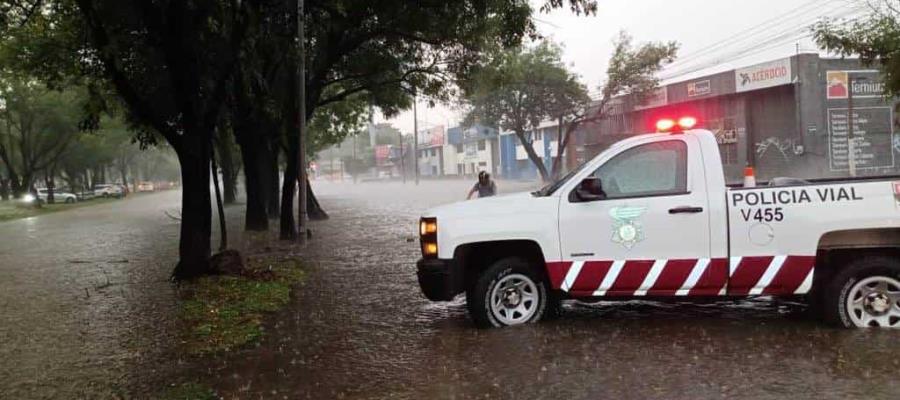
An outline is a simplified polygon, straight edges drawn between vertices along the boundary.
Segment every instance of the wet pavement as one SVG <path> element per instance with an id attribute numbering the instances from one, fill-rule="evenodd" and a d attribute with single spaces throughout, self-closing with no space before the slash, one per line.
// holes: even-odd
<path id="1" fill-rule="evenodd" d="M 261 345 L 210 358 L 183 358 L 175 351 L 177 288 L 166 280 L 176 258 L 178 224 L 163 212 L 177 213 L 180 192 L 166 192 L 0 224 L 0 399 L 41 398 L 149 398 L 166 384 L 195 379 L 213 386 L 225 398 L 398 399 L 541 398 L 677 398 L 812 398 L 821 399 L 896 398 L 900 393 L 900 349 L 897 332 L 835 330 L 805 318 L 801 304 L 763 300 L 692 304 L 641 302 L 587 304 L 567 303 L 561 320 L 507 329 L 476 330 L 467 318 L 464 302 L 430 303 L 420 294 L 414 273 L 418 250 L 415 233 L 418 215 L 429 206 L 463 198 L 470 182 L 432 181 L 419 185 L 392 183 L 341 184 L 315 183 L 316 190 L 333 219 L 314 224 L 313 240 L 299 252 L 310 267 L 308 277 L 288 308 L 270 318 Z M 240 242 L 241 207 L 227 209 L 234 242 Z M 528 184 L 499 183 L 501 191 L 529 188 Z"/>
<path id="2" fill-rule="evenodd" d="M 174 330 L 172 322 L 176 304 L 174 288 L 167 280 L 176 257 L 178 228 L 177 222 L 166 216 L 164 210 L 177 214 L 181 193 L 174 191 L 133 196 L 123 200 L 18 220 L 0 223 L 0 399 L 45 398 L 114 398 L 130 392 L 132 387 L 160 375 L 159 360 L 168 359 Z"/>
<path id="3" fill-rule="evenodd" d="M 414 270 L 419 248 L 415 238 L 417 217 L 428 207 L 464 197 L 470 183 L 428 181 L 417 187 L 398 183 L 316 184 L 317 193 L 333 219 L 314 224 L 314 239 L 303 251 L 311 272 L 288 309 L 273 317 L 261 346 L 203 361 L 194 371 L 195 377 L 213 385 L 224 398 L 329 398 L 468 399 L 472 398 L 669 399 L 725 398 L 770 399 L 793 398 L 826 399 L 897 398 L 900 393 L 900 337 L 896 331 L 851 331 L 829 328 L 806 318 L 802 304 L 762 299 L 701 304 L 641 302 L 585 304 L 567 303 L 561 320 L 505 329 L 477 330 L 468 319 L 463 299 L 448 303 L 430 303 L 419 293 Z M 502 182 L 501 191 L 529 186 Z"/>

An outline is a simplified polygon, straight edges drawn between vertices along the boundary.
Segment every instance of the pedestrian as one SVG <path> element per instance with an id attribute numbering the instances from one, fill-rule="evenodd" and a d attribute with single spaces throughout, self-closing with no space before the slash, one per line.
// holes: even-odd
<path id="1" fill-rule="evenodd" d="M 472 198 L 473 194 L 477 192 L 479 198 L 493 196 L 497 193 L 497 188 L 495 182 L 491 180 L 490 174 L 485 171 L 480 171 L 478 175 L 478 181 L 468 193 L 467 200 Z"/>

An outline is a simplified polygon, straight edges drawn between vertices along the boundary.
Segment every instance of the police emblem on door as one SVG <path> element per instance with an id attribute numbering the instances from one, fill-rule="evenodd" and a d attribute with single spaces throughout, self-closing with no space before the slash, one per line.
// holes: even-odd
<path id="1" fill-rule="evenodd" d="M 611 208 L 609 213 L 613 220 L 612 233 L 611 241 L 615 243 L 623 245 L 625 248 L 630 250 L 636 243 L 644 240 L 644 235 L 641 222 L 640 223 L 639 218 L 647 208 L 645 207 L 637 207 L 624 206 Z"/>

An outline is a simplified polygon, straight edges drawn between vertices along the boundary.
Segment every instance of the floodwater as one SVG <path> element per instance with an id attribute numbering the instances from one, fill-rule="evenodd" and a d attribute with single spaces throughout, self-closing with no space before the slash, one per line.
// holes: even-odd
<path id="1" fill-rule="evenodd" d="M 162 359 L 176 363 L 170 352 L 176 330 L 172 323 L 177 304 L 174 286 L 166 280 L 176 259 L 178 222 L 166 216 L 166 212 L 178 214 L 180 192 L 174 191 L 131 196 L 124 200 L 0 223 L 0 399 L 30 399 L 119 398 L 131 392 L 136 383 L 154 379 L 165 369 L 158 368 Z"/>
<path id="2" fill-rule="evenodd" d="M 289 308 L 273 317 L 260 346 L 204 361 L 194 372 L 196 378 L 211 384 L 225 398 L 468 399 L 472 398 L 663 399 L 727 398 L 766 399 L 798 398 L 821 399 L 898 398 L 900 391 L 900 331 L 840 331 L 806 318 L 802 304 L 762 299 L 701 304 L 642 302 L 585 304 L 567 303 L 561 320 L 505 329 L 477 330 L 467 318 L 464 300 L 432 304 L 420 294 L 415 275 L 417 218 L 427 207 L 463 198 L 471 183 L 458 181 L 423 181 L 421 185 L 393 183 L 315 183 L 316 190 L 333 219 L 313 225 L 313 240 L 304 251 L 311 271 Z M 500 182 L 500 190 L 527 189 L 531 185 Z"/>

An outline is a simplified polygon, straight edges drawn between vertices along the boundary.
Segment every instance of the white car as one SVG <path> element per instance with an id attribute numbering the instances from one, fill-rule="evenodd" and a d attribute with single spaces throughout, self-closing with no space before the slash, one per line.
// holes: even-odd
<path id="1" fill-rule="evenodd" d="M 151 192 L 155 191 L 154 183 L 150 182 L 140 182 L 137 186 L 137 192 Z"/>
<path id="2" fill-rule="evenodd" d="M 99 185 L 94 185 L 93 189 L 95 196 L 107 198 L 109 197 L 120 198 L 125 194 L 121 186 L 113 184 L 97 184 Z"/>
<path id="3" fill-rule="evenodd" d="M 55 190 L 53 191 L 54 203 L 74 203 L 78 201 L 77 195 L 71 193 L 62 191 Z M 40 202 L 45 203 L 48 201 L 49 193 L 48 189 L 38 189 L 37 192 L 38 193 L 37 198 Z"/>
<path id="4" fill-rule="evenodd" d="M 479 327 L 496 327 L 533 322 L 558 314 L 560 299 L 700 298 L 801 295 L 820 306 L 826 321 L 845 327 L 900 327 L 900 182 L 891 178 L 832 179 L 807 182 L 796 179 L 772 180 L 787 186 L 727 187 L 718 146 L 711 131 L 686 129 L 682 131 L 641 135 L 618 142 L 561 179 L 536 192 L 491 197 L 429 209 L 420 221 L 422 259 L 417 263 L 420 286 L 428 299 L 445 302 L 465 292 L 470 316 Z"/>

